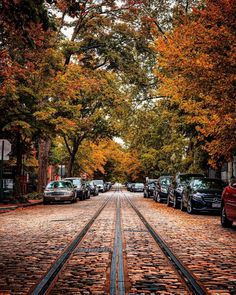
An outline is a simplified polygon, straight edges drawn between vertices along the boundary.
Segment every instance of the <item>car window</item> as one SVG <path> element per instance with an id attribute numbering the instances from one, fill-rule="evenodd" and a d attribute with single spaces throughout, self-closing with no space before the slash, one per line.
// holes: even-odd
<path id="1" fill-rule="evenodd" d="M 97 184 L 99 184 L 103 185 L 104 181 L 102 180 L 95 180 L 93 181 Z"/>
<path id="2" fill-rule="evenodd" d="M 197 179 L 193 181 L 192 185 L 193 189 L 222 189 L 224 188 L 224 184 L 221 180 L 205 179 Z"/>
<path id="3" fill-rule="evenodd" d="M 138 187 L 143 187 L 145 185 L 142 183 L 136 183 L 135 186 Z"/>
<path id="4" fill-rule="evenodd" d="M 180 183 L 185 184 L 189 184 L 189 183 L 192 179 L 194 177 L 203 177 L 203 175 L 199 174 L 187 174 L 185 175 L 180 175 L 179 180 L 180 178 Z"/>
<path id="5" fill-rule="evenodd" d="M 171 183 L 171 178 L 169 177 L 167 178 L 161 178 L 160 181 L 161 185 L 164 185 L 169 186 Z"/>
<path id="6" fill-rule="evenodd" d="M 72 181 L 73 185 L 80 186 L 81 184 L 81 179 L 72 179 Z"/>
<path id="7" fill-rule="evenodd" d="M 51 182 L 47 185 L 46 189 L 50 189 L 61 188 L 71 188 L 72 186 L 73 185 L 69 182 L 61 181 L 57 181 L 55 182 Z"/>

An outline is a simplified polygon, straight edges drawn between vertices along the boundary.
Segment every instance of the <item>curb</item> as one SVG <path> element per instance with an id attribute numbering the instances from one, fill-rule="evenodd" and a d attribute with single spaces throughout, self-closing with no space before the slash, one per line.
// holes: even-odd
<path id="1" fill-rule="evenodd" d="M 42 199 L 41 201 L 32 203 L 21 204 L 9 206 L 0 205 L 0 214 L 3 213 L 18 209 L 19 208 L 24 208 L 28 207 L 35 206 L 43 204 L 43 203 Z"/>

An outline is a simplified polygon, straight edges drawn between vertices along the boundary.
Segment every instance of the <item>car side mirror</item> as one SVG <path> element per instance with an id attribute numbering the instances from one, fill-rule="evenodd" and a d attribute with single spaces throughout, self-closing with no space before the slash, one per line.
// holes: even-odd
<path id="1" fill-rule="evenodd" d="M 234 188 L 236 188 L 236 183 L 232 183 L 231 186 Z"/>

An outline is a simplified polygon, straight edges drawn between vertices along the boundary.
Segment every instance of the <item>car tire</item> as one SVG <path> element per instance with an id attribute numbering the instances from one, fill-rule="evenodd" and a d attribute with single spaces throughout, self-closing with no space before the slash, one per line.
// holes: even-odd
<path id="1" fill-rule="evenodd" d="M 178 203 L 177 198 L 178 197 L 174 196 L 173 203 L 173 207 L 174 209 L 178 209 Z"/>
<path id="2" fill-rule="evenodd" d="M 43 204 L 46 205 L 50 204 L 49 203 L 48 201 L 44 200 L 43 199 Z"/>
<path id="3" fill-rule="evenodd" d="M 228 219 L 226 213 L 224 204 L 222 207 L 221 214 L 221 223 L 222 227 L 223 227 L 227 228 L 232 226 L 233 222 Z"/>
<path id="4" fill-rule="evenodd" d="M 193 214 L 194 212 L 192 205 L 191 197 L 190 199 L 189 197 L 187 204 L 187 213 L 189 214 Z"/>
<path id="5" fill-rule="evenodd" d="M 148 192 L 144 191 L 144 198 L 147 198 L 147 193 Z"/>
<path id="6" fill-rule="evenodd" d="M 153 199 L 156 203 L 157 201 L 157 199 L 155 191 L 153 195 Z"/>
<path id="7" fill-rule="evenodd" d="M 170 198 L 168 194 L 167 199 L 167 206 L 170 207 L 171 205 Z"/>
<path id="8" fill-rule="evenodd" d="M 161 200 L 160 195 L 161 194 L 157 193 L 156 200 L 156 202 L 161 203 Z"/>
<path id="9" fill-rule="evenodd" d="M 185 210 L 186 212 L 186 207 L 185 209 L 183 198 L 182 197 L 180 204 L 180 210 L 184 212 Z"/>

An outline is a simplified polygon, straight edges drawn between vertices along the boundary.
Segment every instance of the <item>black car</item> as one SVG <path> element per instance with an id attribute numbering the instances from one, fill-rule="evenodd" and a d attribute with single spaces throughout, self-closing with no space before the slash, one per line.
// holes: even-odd
<path id="1" fill-rule="evenodd" d="M 132 186 L 132 192 L 143 192 L 144 190 L 144 184 L 142 183 L 134 183 Z"/>
<path id="2" fill-rule="evenodd" d="M 131 183 L 130 188 L 129 186 L 129 191 L 132 192 L 133 192 L 133 188 L 134 188 L 136 183 Z"/>
<path id="3" fill-rule="evenodd" d="M 88 190 L 85 184 L 85 180 L 84 182 L 81 178 L 77 177 L 67 177 L 69 178 L 65 178 L 64 180 L 69 181 L 72 183 L 76 190 L 76 197 L 80 199 L 78 200 L 85 200 L 87 198 L 88 194 Z"/>
<path id="4" fill-rule="evenodd" d="M 90 188 L 90 191 L 93 196 L 97 196 L 99 193 L 98 187 L 97 186 L 94 182 L 93 179 L 92 181 L 88 181 L 88 184 Z"/>
<path id="5" fill-rule="evenodd" d="M 189 184 L 193 177 L 204 177 L 204 175 L 199 173 L 180 173 L 176 175 L 172 182 L 172 183 L 169 188 L 167 199 L 167 206 L 171 206 L 173 203 L 173 207 L 175 208 L 179 208 L 182 201 L 182 196 L 184 188 Z"/>
<path id="6" fill-rule="evenodd" d="M 169 188 L 172 182 L 172 176 L 168 176 L 169 175 L 165 176 L 160 176 L 157 181 L 154 190 L 153 195 L 153 199 L 157 202 L 166 202 L 167 200 L 167 199 Z"/>
<path id="7" fill-rule="evenodd" d="M 155 186 L 157 179 L 148 179 L 145 184 L 144 187 L 144 198 L 150 198 L 148 197 L 153 196 L 153 194 Z"/>
<path id="8" fill-rule="evenodd" d="M 190 214 L 196 211 L 208 211 L 221 212 L 221 197 L 223 190 L 226 185 L 224 182 L 218 179 L 210 178 L 194 178 L 187 187 L 184 191 L 182 200 L 181 205 L 181 209 L 183 212 L 186 208 L 189 214 Z"/>
<path id="9" fill-rule="evenodd" d="M 126 185 L 128 191 L 131 191 L 131 188 L 133 183 L 132 182 L 128 182 Z"/>

